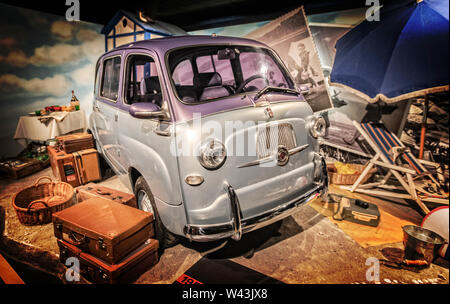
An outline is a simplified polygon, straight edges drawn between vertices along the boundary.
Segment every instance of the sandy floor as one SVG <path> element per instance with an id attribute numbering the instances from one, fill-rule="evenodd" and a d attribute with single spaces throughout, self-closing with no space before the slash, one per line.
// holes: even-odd
<path id="1" fill-rule="evenodd" d="M 190 243 L 186 241 L 164 251 L 158 264 L 143 274 L 135 283 L 141 284 L 154 283 L 172 283 L 182 274 L 204 256 L 213 259 L 230 259 L 235 262 L 286 283 L 312 284 L 316 283 L 335 284 L 367 283 L 366 274 L 370 266 L 366 265 L 367 258 L 373 257 L 384 259 L 389 252 L 400 253 L 403 247 L 401 242 L 371 246 L 362 246 L 356 242 L 336 224 L 309 206 L 305 206 L 301 211 L 283 221 L 245 235 L 241 241 L 237 242 L 232 241 L 203 244 Z M 27 227 L 20 224 L 11 203 L 12 195 L 23 187 L 32 184 L 39 176 L 52 175 L 50 168 L 18 181 L 0 179 L 0 230 L 3 236 L 0 243 L 0 251 L 9 258 L 20 261 L 60 277 L 64 274 L 65 268 L 58 260 L 58 249 L 51 224 L 43 226 Z M 397 270 L 380 265 L 380 282 L 424 283 L 434 280 L 438 283 L 449 283 L 448 262 L 440 259 L 436 263 L 418 273 L 408 270 Z M 101 184 L 123 191 L 127 191 L 117 177 L 113 176 L 105 180 Z M 412 214 L 416 211 L 408 207 L 392 207 L 390 212 L 404 212 Z"/>

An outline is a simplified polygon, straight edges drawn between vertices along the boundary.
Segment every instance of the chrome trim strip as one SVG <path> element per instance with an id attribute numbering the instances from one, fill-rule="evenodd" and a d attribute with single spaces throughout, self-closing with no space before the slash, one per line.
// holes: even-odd
<path id="1" fill-rule="evenodd" d="M 240 206 L 239 200 L 233 188 L 233 187 L 228 184 L 226 184 L 226 188 L 230 201 L 231 205 L 232 225 L 232 234 L 231 238 L 236 241 L 240 240 L 242 236 L 242 227 L 241 216 L 242 214 Z"/>
<path id="2" fill-rule="evenodd" d="M 289 156 L 290 156 L 294 155 L 303 151 L 309 147 L 309 144 L 308 144 L 298 147 L 292 149 L 287 152 L 289 152 Z"/>
<path id="3" fill-rule="evenodd" d="M 266 163 L 273 161 L 276 161 L 275 155 L 273 155 L 265 158 L 253 161 L 237 166 L 237 168 L 243 168 L 247 167 L 254 166 Z"/>
<path id="4" fill-rule="evenodd" d="M 259 165 L 265 163 L 266 163 L 277 160 L 276 159 L 276 155 L 274 155 L 261 159 L 253 161 L 237 166 L 237 168 L 242 168 Z M 307 144 L 302 146 L 294 148 L 288 151 L 290 156 L 294 155 L 303 151 L 309 147 L 309 144 Z"/>

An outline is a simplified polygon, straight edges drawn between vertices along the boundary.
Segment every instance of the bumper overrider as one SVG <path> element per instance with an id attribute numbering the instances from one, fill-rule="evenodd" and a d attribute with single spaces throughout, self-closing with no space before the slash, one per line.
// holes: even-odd
<path id="1" fill-rule="evenodd" d="M 318 175 L 312 188 L 300 196 L 286 203 L 257 216 L 246 219 L 241 218 L 241 211 L 239 199 L 232 185 L 228 184 L 225 185 L 231 207 L 231 216 L 232 220 L 228 223 L 215 225 L 186 225 L 184 228 L 184 234 L 190 240 L 203 242 L 229 238 L 229 237 L 236 241 L 240 240 L 243 234 L 258 229 L 276 222 L 290 216 L 298 211 L 300 207 L 319 196 L 325 197 L 328 192 L 328 177 L 326 164 L 324 158 L 316 153 L 316 156 L 319 160 L 318 165 L 320 164 L 321 168 L 319 176 Z"/>

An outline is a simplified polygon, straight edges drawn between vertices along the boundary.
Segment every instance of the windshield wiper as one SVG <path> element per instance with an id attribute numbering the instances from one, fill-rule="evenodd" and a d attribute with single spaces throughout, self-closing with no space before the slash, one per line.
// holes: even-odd
<path id="1" fill-rule="evenodd" d="M 293 89 L 280 87 L 266 86 L 255 95 L 254 100 L 255 101 L 259 99 L 262 96 L 270 92 L 288 93 L 289 94 L 299 95 L 301 94 L 297 91 Z"/>

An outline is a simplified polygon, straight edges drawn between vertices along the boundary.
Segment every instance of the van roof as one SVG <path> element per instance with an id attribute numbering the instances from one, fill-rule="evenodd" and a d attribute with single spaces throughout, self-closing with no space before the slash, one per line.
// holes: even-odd
<path id="1" fill-rule="evenodd" d="M 103 55 L 120 50 L 123 50 L 131 48 L 138 48 L 149 49 L 160 53 L 164 53 L 171 49 L 187 46 L 204 45 L 213 44 L 236 45 L 244 45 L 267 48 L 268 46 L 263 43 L 254 40 L 242 38 L 221 36 L 191 35 L 187 35 L 183 36 L 176 36 L 152 39 L 139 41 L 126 44 L 113 49 Z"/>

